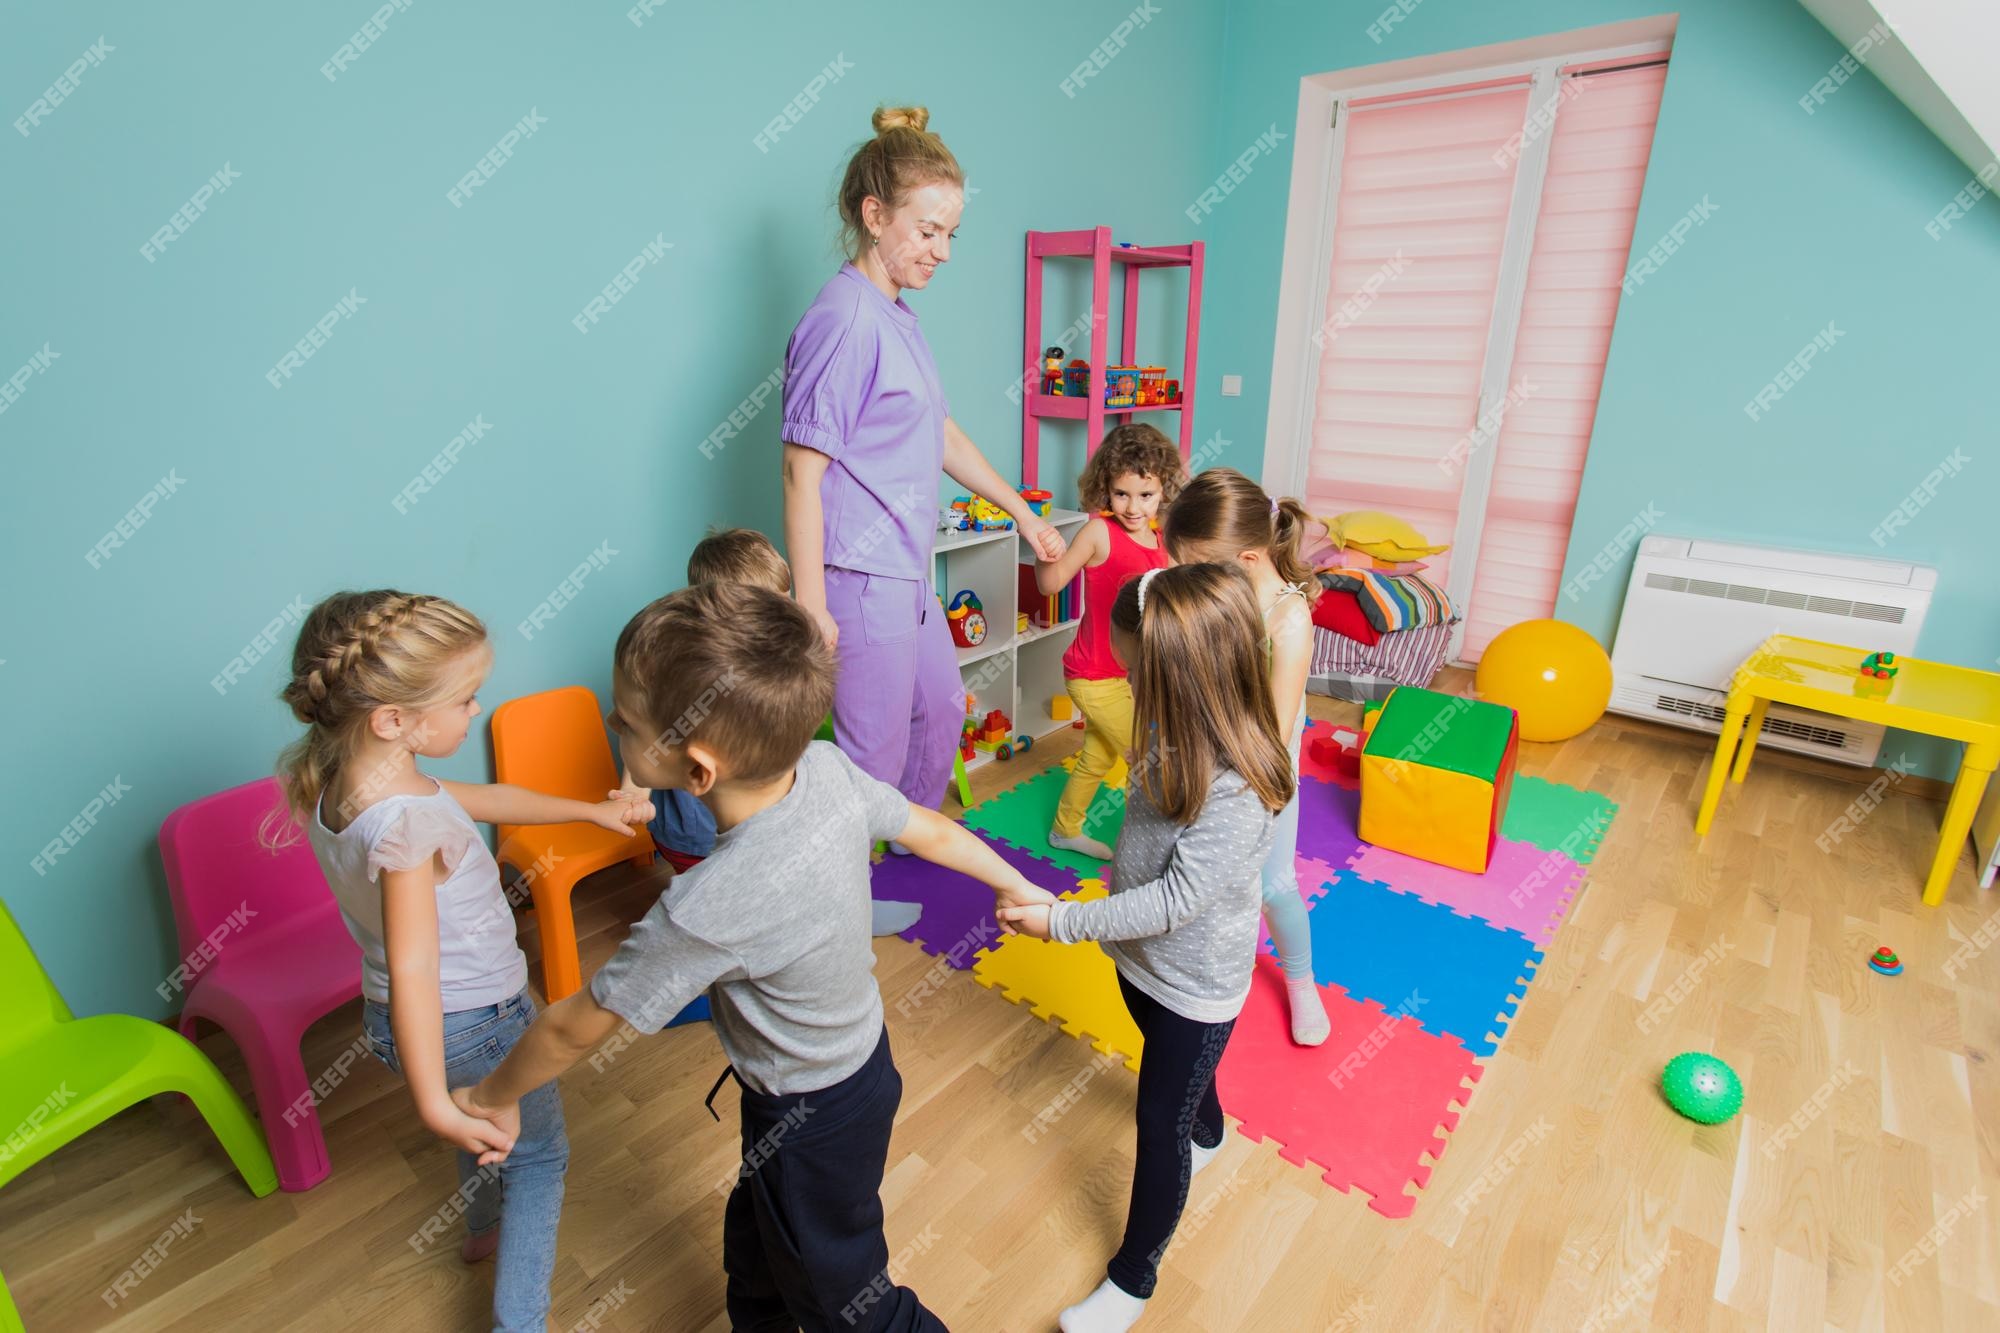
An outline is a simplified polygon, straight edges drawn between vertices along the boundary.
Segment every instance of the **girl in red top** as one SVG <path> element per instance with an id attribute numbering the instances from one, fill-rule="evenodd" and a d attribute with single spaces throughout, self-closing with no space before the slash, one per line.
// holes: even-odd
<path id="1" fill-rule="evenodd" d="M 1110 611 L 1124 582 L 1144 572 L 1169 564 L 1168 554 L 1153 528 L 1157 513 L 1174 499 L 1187 477 L 1178 448 L 1153 426 L 1127 422 L 1109 431 L 1078 479 L 1078 508 L 1097 512 L 1058 561 L 1038 561 L 1037 582 L 1044 595 L 1054 594 L 1083 570 L 1083 615 L 1062 663 L 1067 690 L 1085 722 L 1085 739 L 1060 801 L 1048 840 L 1052 846 L 1109 861 L 1111 847 L 1084 832 L 1085 814 L 1104 779 L 1132 745 L 1133 698 L 1124 669 L 1109 647 Z"/>

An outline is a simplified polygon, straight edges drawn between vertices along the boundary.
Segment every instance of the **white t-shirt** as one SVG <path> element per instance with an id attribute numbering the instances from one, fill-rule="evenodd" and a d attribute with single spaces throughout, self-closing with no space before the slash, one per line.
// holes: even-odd
<path id="1" fill-rule="evenodd" d="M 515 920 L 502 888 L 498 865 L 471 817 L 441 786 L 431 796 L 390 795 L 369 806 L 338 834 L 327 829 L 316 810 L 309 829 L 310 842 L 348 928 L 363 953 L 363 994 L 368 1000 L 389 1003 L 389 979 L 379 876 L 385 871 L 418 868 L 440 853 L 449 872 L 436 885 L 442 1001 L 445 1013 L 492 1006 L 521 992 L 527 981 L 526 959 L 516 943 Z"/>

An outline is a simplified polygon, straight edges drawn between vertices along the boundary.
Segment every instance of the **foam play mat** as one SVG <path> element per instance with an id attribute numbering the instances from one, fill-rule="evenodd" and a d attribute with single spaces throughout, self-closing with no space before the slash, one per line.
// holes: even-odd
<path id="1" fill-rule="evenodd" d="M 1384 1217 L 1409 1217 L 1469 1102 L 1485 1058 L 1497 1051 L 1552 940 L 1574 907 L 1618 806 L 1603 795 L 1525 775 L 1517 775 L 1489 869 L 1476 875 L 1370 845 L 1358 837 L 1359 785 L 1328 763 L 1304 763 L 1296 866 L 1312 936 L 1314 976 L 1333 1027 L 1327 1043 L 1310 1049 L 1291 1042 L 1287 999 L 1268 937 L 1262 935 L 1250 992 L 1217 1072 L 1218 1095 L 1243 1135 L 1272 1143 L 1287 1161 L 1314 1169 L 1333 1188 L 1360 1193 Z M 1119 994 L 1115 967 L 1095 944 L 1063 945 L 1010 935 L 996 939 L 970 962 L 975 980 L 1137 1071 L 1143 1044 Z M 1104 895 L 1100 862 L 1047 848 L 1046 834 L 1067 773 L 1058 768 L 1040 774 L 969 810 L 965 821 L 1031 879 L 1054 892 L 1066 876 L 1079 876 L 1078 899 Z M 924 902 L 926 918 L 908 934 L 936 954 L 982 929 L 977 919 L 991 897 L 952 872 L 929 872 L 904 863 L 877 869 L 876 896 Z M 1105 789 L 1093 805 L 1087 831 L 1112 843 L 1122 820 L 1124 792 Z M 1331 733 L 1330 723 L 1314 722 L 1306 737 Z"/>
<path id="2" fill-rule="evenodd" d="M 992 891 L 983 883 L 918 857 L 885 855 L 873 865 L 871 893 L 878 900 L 914 902 L 922 909 L 920 919 L 901 936 L 960 970 L 972 968 L 976 952 L 998 940 Z M 1032 883 L 1059 896 L 1076 890 L 1080 877 L 1063 866 L 974 830 L 975 834 Z"/>

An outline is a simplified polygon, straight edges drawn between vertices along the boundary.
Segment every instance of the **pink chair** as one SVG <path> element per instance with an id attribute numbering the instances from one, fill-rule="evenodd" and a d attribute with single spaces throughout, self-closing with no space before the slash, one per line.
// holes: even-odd
<path id="1" fill-rule="evenodd" d="M 160 846 L 177 924 L 181 959 L 162 989 L 185 986 L 178 1030 L 191 1040 L 203 1018 L 224 1029 L 242 1050 L 251 1075 L 256 1104 L 283 1191 L 307 1191 L 330 1174 L 330 1162 L 301 1052 L 302 1035 L 313 1022 L 360 995 L 361 954 L 345 927 L 311 849 L 303 838 L 274 855 L 258 843 L 259 824 L 283 802 L 277 780 L 267 778 L 202 798 L 173 811 L 161 825 Z"/>

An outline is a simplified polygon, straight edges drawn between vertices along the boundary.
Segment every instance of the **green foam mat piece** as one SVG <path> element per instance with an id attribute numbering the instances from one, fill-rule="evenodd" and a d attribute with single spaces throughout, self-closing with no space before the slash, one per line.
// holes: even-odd
<path id="1" fill-rule="evenodd" d="M 1491 782 L 1498 772 L 1513 723 L 1512 711 L 1495 704 L 1402 685 L 1392 692 L 1373 728 L 1366 747 L 1367 754 L 1467 775 Z"/>
<path id="2" fill-rule="evenodd" d="M 1518 773 L 1514 779 L 1502 829 L 1503 838 L 1525 842 L 1546 850 L 1563 852 L 1576 862 L 1588 864 L 1595 857 L 1604 832 L 1609 828 L 1619 806 L 1604 795 Z"/>
<path id="3" fill-rule="evenodd" d="M 971 808 L 964 817 L 966 825 L 1072 870 L 1085 879 L 1105 876 L 1107 863 L 1048 845 L 1048 834 L 1068 776 L 1068 771 L 1058 765 Z M 1100 789 L 1086 815 L 1082 832 L 1109 845 L 1115 845 L 1123 822 L 1125 791 L 1106 787 Z"/>

